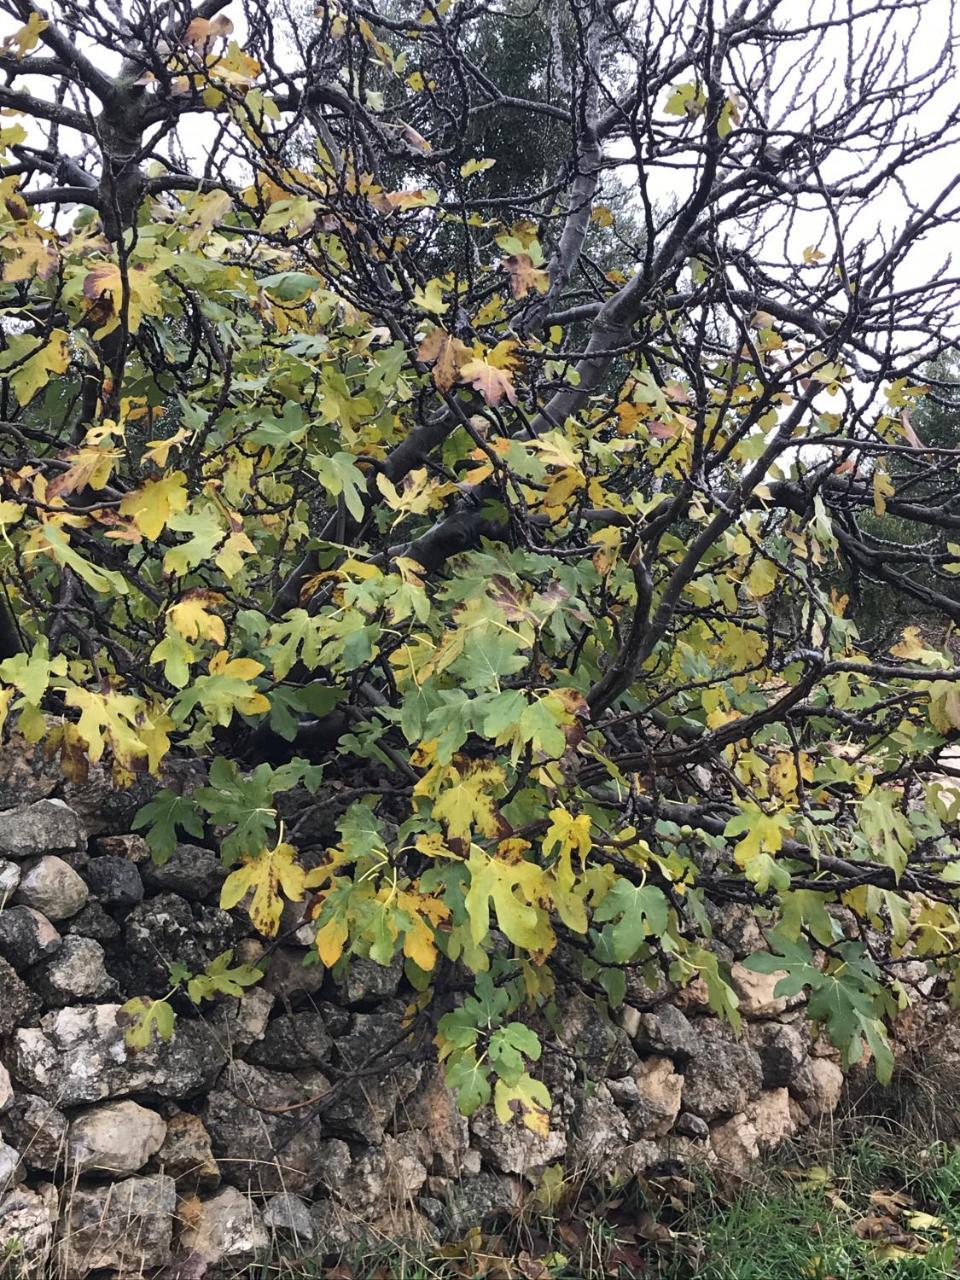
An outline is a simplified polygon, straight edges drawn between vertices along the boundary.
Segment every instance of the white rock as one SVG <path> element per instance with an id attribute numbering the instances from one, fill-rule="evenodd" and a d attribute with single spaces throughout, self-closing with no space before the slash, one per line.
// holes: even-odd
<path id="1" fill-rule="evenodd" d="M 789 1091 L 784 1087 L 763 1091 L 756 1100 L 748 1104 L 746 1114 L 756 1131 L 758 1144 L 762 1147 L 774 1148 L 797 1131 L 797 1125 L 791 1113 Z"/>
<path id="2" fill-rule="evenodd" d="M 17 1180 L 21 1170 L 20 1153 L 5 1143 L 0 1141 L 0 1195 L 5 1194 Z"/>
<path id="3" fill-rule="evenodd" d="M 194 1254 L 216 1267 L 231 1266 L 233 1274 L 263 1259 L 270 1249 L 270 1237 L 259 1214 L 249 1197 L 229 1185 L 201 1204 L 191 1215 L 181 1234 L 181 1247 L 185 1252 Z"/>
<path id="4" fill-rule="evenodd" d="M 785 971 L 775 971 L 771 973 L 754 972 L 738 962 L 731 965 L 731 981 L 740 1001 L 740 1012 L 748 1018 L 771 1017 L 787 1010 L 788 1002 L 786 997 L 775 997 L 774 991 L 779 982 L 787 975 Z"/>
<path id="5" fill-rule="evenodd" d="M 68 1157 L 73 1168 L 79 1173 L 104 1173 L 127 1175 L 138 1171 L 162 1146 L 166 1132 L 166 1125 L 160 1115 L 128 1099 L 91 1109 L 77 1116 L 71 1121 L 68 1134 Z"/>
<path id="6" fill-rule="evenodd" d="M 735 1115 L 725 1122 L 712 1128 L 710 1134 L 710 1143 L 719 1165 L 726 1173 L 736 1176 L 744 1176 L 749 1170 L 751 1165 L 759 1156 L 758 1135 L 756 1129 L 743 1112 Z"/>
<path id="7" fill-rule="evenodd" d="M 82 1280 L 90 1271 L 107 1270 L 132 1279 L 165 1265 L 170 1259 L 176 1197 L 174 1180 L 162 1176 L 136 1177 L 91 1188 L 73 1186 L 65 1190 L 61 1210 L 56 1277 L 66 1280 Z"/>
<path id="8" fill-rule="evenodd" d="M 66 919 L 76 914 L 87 902 L 89 895 L 88 886 L 75 870 L 61 858 L 46 854 L 23 873 L 15 895 L 15 901 L 33 908 L 54 921 Z"/>
<path id="9" fill-rule="evenodd" d="M 14 1099 L 14 1095 L 9 1073 L 4 1065 L 0 1062 L 0 1113 L 6 1111 L 13 1105 Z"/>
<path id="10" fill-rule="evenodd" d="M 41 1277 L 48 1274 L 47 1268 L 57 1217 L 57 1192 L 51 1184 L 46 1183 L 33 1190 L 21 1185 L 0 1198 L 0 1260 L 16 1250 L 15 1257 L 28 1276 Z"/>

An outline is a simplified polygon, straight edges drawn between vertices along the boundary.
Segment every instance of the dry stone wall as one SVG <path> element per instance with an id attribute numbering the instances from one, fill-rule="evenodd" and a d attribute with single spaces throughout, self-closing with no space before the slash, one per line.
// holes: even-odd
<path id="1" fill-rule="evenodd" d="M 28 801 L 0 811 L 0 1253 L 9 1276 L 163 1275 L 167 1280 L 236 1275 L 266 1255 L 334 1253 L 365 1236 L 444 1236 L 516 1211 L 547 1165 L 625 1175 L 707 1161 L 737 1172 L 761 1152 L 832 1111 L 840 1097 L 843 1075 L 830 1049 L 810 1042 L 801 1011 L 772 995 L 777 978 L 753 974 L 738 963 L 761 942 L 752 918 L 729 914 L 720 930 L 747 1023 L 740 1040 L 713 1017 L 696 985 L 681 993 L 635 985 L 615 1027 L 582 992 L 561 1000 L 542 1067 L 555 1104 L 550 1133 L 541 1138 L 484 1110 L 464 1120 L 429 1053 L 405 1049 L 403 971 L 358 959 L 341 982 L 307 959 L 309 934 L 295 927 L 268 953 L 239 915 L 227 915 L 216 905 L 223 872 L 212 850 L 183 844 L 162 868 L 153 864 L 143 840 L 128 832 L 134 806 L 104 791 L 79 791 L 71 804 L 33 789 L 28 771 L 21 786 L 0 784 L 0 799 Z M 197 1012 L 181 1008 L 172 1040 L 131 1053 L 117 1019 L 128 996 L 166 994 L 174 959 L 196 971 L 229 946 L 244 960 L 268 959 L 263 983 Z"/>

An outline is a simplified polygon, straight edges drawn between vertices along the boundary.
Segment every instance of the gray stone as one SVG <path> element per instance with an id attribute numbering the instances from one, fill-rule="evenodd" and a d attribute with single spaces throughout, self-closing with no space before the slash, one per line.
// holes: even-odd
<path id="1" fill-rule="evenodd" d="M 130 1100 L 123 1100 L 92 1108 L 74 1117 L 70 1122 L 68 1136 L 68 1159 L 71 1168 L 80 1174 L 94 1173 L 124 1176 L 138 1171 L 162 1146 L 167 1128 L 160 1115 Z"/>
<path id="2" fill-rule="evenodd" d="M 62 942 L 61 935 L 45 916 L 27 906 L 13 906 L 0 910 L 0 956 L 19 972 L 31 967 L 58 950 Z"/>
<path id="3" fill-rule="evenodd" d="M 320 1066 L 329 1061 L 333 1041 L 326 1029 L 322 1016 L 317 1011 L 306 1010 L 299 1012 L 280 1015 L 269 1023 L 262 1039 L 252 1044 L 246 1055 L 247 1060 L 263 1066 L 281 1070 L 291 1070 Z"/>
<path id="4" fill-rule="evenodd" d="M 158 1162 L 162 1170 L 174 1178 L 181 1193 L 189 1193 L 199 1189 L 210 1190 L 220 1185 L 221 1179 L 220 1169 L 213 1155 L 210 1138 L 200 1117 L 188 1112 L 177 1112 L 167 1120 L 165 1138 L 158 1154 Z"/>
<path id="5" fill-rule="evenodd" d="M 315 1226 L 308 1206 L 303 1199 L 290 1193 L 282 1193 L 272 1197 L 268 1202 L 263 1213 L 263 1223 L 270 1233 L 284 1242 L 289 1242 L 299 1247 L 309 1247 L 315 1242 Z"/>
<path id="6" fill-rule="evenodd" d="M 639 1058 L 625 1030 L 611 1021 L 596 1002 L 583 993 L 578 992 L 561 1004 L 558 1016 L 561 1041 L 589 1079 L 595 1081 L 626 1075 Z"/>
<path id="7" fill-rule="evenodd" d="M 4 1195 L 19 1179 L 22 1173 L 20 1153 L 15 1149 L 3 1142 L 0 1142 L 0 1196 Z"/>
<path id="8" fill-rule="evenodd" d="M 167 860 L 161 863 L 151 860 L 143 862 L 141 868 L 144 883 L 153 891 L 174 893 L 193 901 L 218 899 L 221 886 L 228 873 L 219 856 L 210 849 L 190 844 L 179 844 Z"/>
<path id="9" fill-rule="evenodd" d="M 794 1082 L 809 1052 L 809 1037 L 805 1029 L 793 1023 L 759 1022 L 750 1025 L 747 1030 L 748 1041 L 759 1055 L 763 1076 L 763 1088 L 768 1089 L 789 1086 Z"/>
<path id="10" fill-rule="evenodd" d="M 86 906 L 68 921 L 64 923 L 63 934 L 92 938 L 101 944 L 113 942 L 121 933 L 120 925 L 110 916 L 98 901 L 92 899 L 87 902 Z"/>
<path id="11" fill-rule="evenodd" d="M 21 875 L 21 868 L 17 863 L 0 859 L 0 910 L 6 903 L 15 891 L 19 883 Z"/>
<path id="12" fill-rule="evenodd" d="M 135 1177 L 93 1188 L 81 1187 L 71 1188 L 62 1205 L 58 1246 L 58 1262 L 65 1280 L 80 1280 L 93 1270 L 110 1269 L 130 1278 L 164 1265 L 170 1260 L 176 1197 L 174 1180 L 162 1175 Z"/>
<path id="13" fill-rule="evenodd" d="M 381 965 L 369 958 L 357 956 L 350 957 L 343 974 L 337 981 L 343 1000 L 349 1005 L 392 998 L 396 994 L 403 972 L 403 960 L 401 955 L 396 955 L 388 966 Z"/>
<path id="14" fill-rule="evenodd" d="M 245 1052 L 264 1038 L 269 1024 L 269 1016 L 275 1003 L 275 997 L 258 984 L 250 988 L 233 1005 L 223 1007 L 234 1056 L 250 1056 Z"/>
<path id="15" fill-rule="evenodd" d="M 380 1144 L 386 1129 L 393 1126 L 400 1118 L 405 1101 L 415 1090 L 420 1081 L 421 1067 L 409 1062 L 401 1062 L 386 1068 L 381 1075 L 370 1074 L 345 1081 L 333 1100 L 324 1109 L 324 1120 L 329 1131 L 338 1136 L 371 1144 Z"/>
<path id="16" fill-rule="evenodd" d="M 57 1192 L 51 1184 L 45 1183 L 33 1190 L 21 1185 L 0 1198 L 0 1259 L 13 1258 L 23 1274 L 39 1278 L 48 1275 L 48 1265 L 57 1218 Z M 17 1271 L 13 1271 L 9 1280 L 20 1280 Z M 0 1272 L 6 1280 L 6 1274 L 0 1266 Z"/>
<path id="17" fill-rule="evenodd" d="M 225 912 L 198 904 L 195 910 L 182 897 L 169 893 L 163 893 L 132 908 L 126 916 L 123 948 L 111 962 L 111 970 L 125 991 L 156 997 L 164 995 L 169 988 L 169 965 L 179 963 L 192 973 L 202 972 L 206 965 L 235 942 L 240 926 Z"/>
<path id="18" fill-rule="evenodd" d="M 311 1203 L 310 1213 L 314 1234 L 314 1252 L 317 1257 L 329 1254 L 340 1254 L 362 1242 L 364 1234 L 363 1224 L 358 1220 L 358 1216 L 331 1199 L 323 1199 Z"/>
<path id="19" fill-rule="evenodd" d="M 355 1155 L 345 1178 L 332 1188 L 334 1196 L 351 1212 L 369 1218 L 382 1214 L 386 1206 L 406 1204 L 413 1201 L 427 1179 L 426 1170 L 416 1154 L 414 1135 L 406 1135 L 399 1140 L 386 1136 L 381 1146 L 366 1148 Z"/>
<path id="20" fill-rule="evenodd" d="M 65 920 L 74 915 L 86 904 L 89 896 L 89 889 L 78 873 L 61 858 L 54 855 L 45 855 L 29 865 L 22 875 L 15 897 L 16 903 L 34 908 L 53 921 Z"/>
<path id="21" fill-rule="evenodd" d="M 698 1025 L 698 1050 L 685 1069 L 682 1094 L 683 1108 L 709 1122 L 744 1110 L 748 1101 L 760 1094 L 763 1078 L 761 1064 L 757 1053 L 743 1040 L 738 1041 L 727 1027 L 711 1019 L 701 1019 Z"/>
<path id="22" fill-rule="evenodd" d="M 61 1007 L 80 1001 L 94 1000 L 111 993 L 115 984 L 106 971 L 104 949 L 93 939 L 81 936 L 67 936 L 60 948 L 50 959 L 35 967 L 29 973 L 30 986 L 41 996 L 48 1007 Z"/>
<path id="23" fill-rule="evenodd" d="M 247 1268 L 265 1260 L 270 1248 L 270 1238 L 260 1214 L 248 1196 L 228 1185 L 208 1199 L 195 1205 L 181 1233 L 180 1246 L 188 1255 L 208 1263 L 210 1275 L 225 1272 L 232 1277 L 244 1274 Z"/>
<path id="24" fill-rule="evenodd" d="M 459 1235 L 473 1226 L 490 1226 L 497 1220 L 518 1213 L 525 1198 L 522 1184 L 519 1179 L 488 1171 L 483 1171 L 474 1177 L 453 1183 L 450 1189 L 448 1203 L 449 1226 L 452 1234 Z"/>
<path id="25" fill-rule="evenodd" d="M 317 952 L 281 946 L 271 953 L 263 984 L 265 989 L 279 998 L 295 1002 L 298 998 L 314 995 L 324 986 L 325 968 L 317 959 Z"/>
<path id="26" fill-rule="evenodd" d="M 18 1091 L 11 1107 L 0 1118 L 0 1134 L 21 1152 L 23 1161 L 29 1168 L 49 1172 L 62 1168 L 65 1162 L 68 1123 L 65 1115 L 53 1104 L 33 1094 Z"/>
<path id="27" fill-rule="evenodd" d="M 677 1008 L 670 1004 L 663 1004 L 654 1011 L 640 1014 L 636 1031 L 633 1037 L 636 1047 L 644 1053 L 664 1054 L 681 1062 L 689 1060 L 697 1052 L 697 1036 L 688 1018 Z"/>
<path id="28" fill-rule="evenodd" d="M 266 1194 L 288 1191 L 309 1194 L 321 1179 L 324 1167 L 324 1125 L 310 1099 L 325 1094 L 330 1084 L 319 1072 L 302 1072 L 304 1078 L 263 1069 L 245 1062 L 232 1062 L 219 1085 L 209 1094 L 204 1117 L 213 1152 L 225 1181 Z"/>
<path id="29" fill-rule="evenodd" d="M 26 985 L 13 968 L 6 960 L 0 958 L 0 1037 L 7 1037 L 18 1027 L 27 1023 L 42 1011 L 42 1004 L 38 996 Z M 0 922 L 2 922 L 4 913 L 0 913 Z"/>
<path id="30" fill-rule="evenodd" d="M 8 1110 L 13 1106 L 14 1100 L 13 1088 L 7 1068 L 0 1061 L 0 1114 Z"/>
<path id="31" fill-rule="evenodd" d="M 120 1008 L 117 1004 L 69 1007 L 44 1016 L 39 1028 L 21 1028 L 14 1035 L 12 1073 L 22 1087 L 67 1107 L 145 1091 L 177 1100 L 208 1091 L 225 1061 L 225 1052 L 210 1028 L 202 1022 L 179 1018 L 171 1041 L 154 1040 L 147 1048 L 133 1053 L 126 1046 L 117 1018 Z"/>
<path id="32" fill-rule="evenodd" d="M 698 1139 L 707 1139 L 709 1132 L 709 1127 L 703 1119 L 688 1112 L 682 1112 L 678 1117 L 674 1126 L 674 1132 L 683 1137 Z"/>
<path id="33" fill-rule="evenodd" d="M 340 1067 L 346 1071 L 369 1068 L 375 1058 L 388 1056 L 401 1043 L 405 1035 L 405 1005 L 398 1000 L 386 1003 L 375 1013 L 357 1013 L 352 1016 L 349 1033 L 337 1035 L 335 1046 Z"/>
<path id="34" fill-rule="evenodd" d="M 140 874 L 135 864 L 124 857 L 107 855 L 91 858 L 83 871 L 83 877 L 92 894 L 103 906 L 121 909 L 133 907 L 143 899 L 144 889 Z"/>
<path id="35" fill-rule="evenodd" d="M 0 813 L 0 856 L 20 858 L 86 849 L 86 836 L 79 818 L 75 812 L 60 800 L 43 799 L 34 803 Z"/>

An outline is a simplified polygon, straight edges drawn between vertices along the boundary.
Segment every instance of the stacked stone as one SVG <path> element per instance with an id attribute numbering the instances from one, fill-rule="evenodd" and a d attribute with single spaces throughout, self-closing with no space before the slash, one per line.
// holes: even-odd
<path id="1" fill-rule="evenodd" d="M 174 960 L 196 972 L 229 946 L 249 962 L 264 956 L 264 941 L 216 906 L 224 872 L 212 849 L 183 844 L 162 868 L 154 864 L 142 839 L 128 833 L 131 810 L 101 803 L 83 812 L 49 796 L 0 813 L 0 1256 L 17 1258 L 24 1274 L 77 1280 L 90 1274 L 234 1276 L 267 1257 L 333 1254 L 365 1238 L 442 1236 L 517 1211 L 547 1165 L 559 1162 L 584 1173 L 633 1174 L 705 1163 L 741 1173 L 755 1156 L 835 1107 L 843 1078 L 832 1052 L 809 1042 L 801 1011 L 772 995 L 778 977 L 752 974 L 738 962 L 762 943 L 749 916 L 728 918 L 725 947 L 747 1026 L 740 1040 L 715 1019 L 697 984 L 681 993 L 634 983 L 616 1026 L 582 993 L 559 1000 L 561 1034 L 541 1063 L 554 1103 L 550 1132 L 541 1138 L 515 1122 L 503 1127 L 488 1107 L 465 1121 L 434 1064 L 406 1060 L 386 1074 L 368 1073 L 374 1056 L 403 1040 L 405 1006 L 400 961 L 386 968 L 358 959 L 340 983 L 308 957 L 309 928 L 270 952 L 265 979 L 238 1000 L 225 998 L 197 1012 L 184 1000 L 172 1040 L 134 1053 L 127 1048 L 116 1015 L 127 997 L 166 995 Z"/>

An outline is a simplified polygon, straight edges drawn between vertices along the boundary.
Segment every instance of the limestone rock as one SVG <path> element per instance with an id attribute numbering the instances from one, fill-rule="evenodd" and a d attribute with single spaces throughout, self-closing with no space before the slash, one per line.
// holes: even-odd
<path id="1" fill-rule="evenodd" d="M 233 1049 L 249 1056 L 246 1052 L 263 1039 L 269 1025 L 269 1017 L 275 1003 L 275 997 L 259 984 L 246 990 L 229 1009 L 227 1016 L 227 1024 Z"/>
<path id="2" fill-rule="evenodd" d="M 759 1056 L 745 1041 L 737 1040 L 727 1027 L 712 1020 L 702 1019 L 698 1025 L 698 1041 L 697 1052 L 685 1069 L 682 1093 L 683 1108 L 708 1122 L 743 1111 L 748 1100 L 757 1096 L 762 1088 L 762 1070 Z"/>
<path id="3" fill-rule="evenodd" d="M 774 996 L 775 987 L 786 975 L 785 971 L 779 970 L 772 973 L 762 973 L 751 971 L 738 962 L 731 966 L 731 981 L 740 1001 L 740 1011 L 745 1018 L 757 1018 L 774 1016 L 785 1011 L 788 1005 L 787 998 Z"/>
<path id="4" fill-rule="evenodd" d="M 191 1192 L 198 1189 L 211 1190 L 220 1185 L 221 1179 L 220 1169 L 213 1155 L 210 1137 L 200 1117 L 189 1112 L 177 1112 L 167 1120 L 165 1137 L 158 1153 L 158 1163 L 163 1171 L 174 1178 L 180 1192 Z"/>
<path id="5" fill-rule="evenodd" d="M 65 1115 L 56 1106 L 33 1094 L 18 1091 L 10 1108 L 0 1118 L 0 1133 L 21 1152 L 23 1161 L 29 1168 L 51 1172 L 63 1166 L 65 1162 L 68 1123 Z"/>
<path id="6" fill-rule="evenodd" d="M 141 901 L 144 895 L 143 883 L 136 865 L 127 858 L 113 855 L 106 855 L 92 858 L 83 871 L 83 878 L 94 897 L 105 907 L 119 909 L 129 909 Z"/>
<path id="7" fill-rule="evenodd" d="M 749 1170 L 752 1164 L 759 1157 L 758 1132 L 743 1112 L 736 1114 L 722 1124 L 713 1127 L 710 1132 L 710 1144 L 721 1170 L 730 1176 L 743 1177 Z"/>
<path id="8" fill-rule="evenodd" d="M 16 890 L 21 877 L 21 867 L 15 862 L 0 859 L 0 909 L 4 906 Z"/>
<path id="9" fill-rule="evenodd" d="M 653 1056 L 638 1063 L 626 1078 L 609 1082 L 610 1092 L 619 1104 L 627 1112 L 634 1137 L 653 1137 L 665 1135 L 672 1126 L 680 1110 L 683 1077 L 675 1072 L 672 1058 Z"/>
<path id="10" fill-rule="evenodd" d="M 7 1037 L 18 1027 L 26 1024 L 42 1011 L 42 1004 L 39 998 L 22 980 L 11 965 L 4 959 L 0 958 L 0 1037 Z M 1 922 L 6 913 L 0 913 Z"/>
<path id="11" fill-rule="evenodd" d="M 58 951 L 48 960 L 31 970 L 29 976 L 30 985 L 41 996 L 48 1007 L 61 1007 L 79 1001 L 99 999 L 111 992 L 115 984 L 106 971 L 104 951 L 100 944 L 90 938 L 81 936 L 68 936 Z"/>
<path id="12" fill-rule="evenodd" d="M 749 1104 L 746 1113 L 756 1132 L 759 1145 L 766 1148 L 774 1148 L 797 1131 L 797 1125 L 791 1113 L 789 1093 L 786 1087 L 762 1091 L 758 1098 Z"/>
<path id="13" fill-rule="evenodd" d="M 16 903 L 34 908 L 53 921 L 65 920 L 74 915 L 85 905 L 89 896 L 89 889 L 77 872 L 63 859 L 54 855 L 45 855 L 30 865 L 22 874 L 15 898 Z"/>
<path id="14" fill-rule="evenodd" d="M 303 1199 L 290 1193 L 282 1193 L 272 1197 L 268 1201 L 263 1214 L 263 1223 L 272 1236 L 301 1248 L 306 1248 L 312 1245 L 315 1239 L 315 1225 L 308 1206 Z"/>
<path id="15" fill-rule="evenodd" d="M 169 1262 L 176 1200 L 174 1181 L 162 1175 L 147 1177 L 136 1177 L 91 1188 L 81 1187 L 68 1189 L 61 1212 L 58 1263 L 66 1280 L 78 1280 L 97 1269 L 111 1269 L 123 1276 L 136 1276 Z"/>
<path id="16" fill-rule="evenodd" d="M 347 1175 L 330 1188 L 334 1196 L 352 1212 L 367 1217 L 382 1213 L 385 1205 L 406 1203 L 413 1200 L 426 1181 L 427 1171 L 416 1155 L 414 1135 L 405 1135 L 399 1140 L 386 1136 L 382 1145 L 365 1149 L 353 1157 Z"/>
<path id="17" fill-rule="evenodd" d="M 320 1066 L 329 1061 L 333 1040 L 327 1031 L 322 1015 L 313 1009 L 279 1015 L 268 1024 L 262 1038 L 252 1045 L 246 1055 L 247 1060 L 266 1067 L 282 1070 L 293 1070 Z"/>
<path id="18" fill-rule="evenodd" d="M 147 841 L 141 836 L 134 834 L 116 834 L 112 835 L 99 835 L 91 841 L 92 854 L 113 857 L 123 857 L 139 866 L 151 860 L 152 855 Z"/>
<path id="19" fill-rule="evenodd" d="M 18 1151 L 4 1142 L 0 1142 L 0 1196 L 2 1196 L 18 1181 L 22 1174 L 21 1157 Z"/>
<path id="20" fill-rule="evenodd" d="M 316 995 L 324 985 L 326 968 L 316 958 L 316 951 L 286 947 L 279 947 L 270 954 L 269 963 L 263 983 L 265 989 L 279 998 L 295 1002 L 299 998 Z"/>
<path id="21" fill-rule="evenodd" d="M 748 1041 L 759 1055 L 763 1076 L 763 1088 L 768 1089 L 791 1085 L 807 1056 L 809 1048 L 809 1038 L 804 1028 L 792 1023 L 760 1022 L 748 1025 L 746 1033 Z"/>
<path id="22" fill-rule="evenodd" d="M 0 813 L 0 856 L 11 858 L 24 858 L 86 849 L 86 836 L 78 815 L 62 801 L 54 799 L 42 799 L 34 803 Z"/>
<path id="23" fill-rule="evenodd" d="M 117 1022 L 118 1004 L 68 1007 L 46 1015 L 38 1028 L 20 1028 L 13 1037 L 12 1076 L 27 1090 L 68 1106 L 148 1091 L 170 1099 L 190 1097 L 209 1090 L 225 1060 L 225 1052 L 207 1024 L 180 1017 L 170 1042 L 154 1040 L 146 1049 L 133 1053 L 128 1050 Z"/>
<path id="24" fill-rule="evenodd" d="M 324 1112 L 325 1123 L 330 1132 L 345 1138 L 371 1144 L 380 1143 L 387 1128 L 394 1126 L 402 1112 L 406 1100 L 415 1090 L 420 1081 L 421 1067 L 410 1062 L 402 1062 L 387 1069 L 380 1075 L 369 1075 L 346 1081 Z"/>
<path id="25" fill-rule="evenodd" d="M 629 1120 L 615 1103 L 611 1089 L 601 1082 L 589 1091 L 580 1090 L 573 1122 L 573 1135 L 569 1144 L 568 1159 L 575 1167 L 587 1169 L 596 1174 L 616 1168 L 631 1137 Z"/>
<path id="26" fill-rule="evenodd" d="M 62 944 L 61 935 L 46 917 L 39 912 L 27 906 L 17 905 L 0 910 L 0 956 L 19 972 L 36 964 L 56 951 Z"/>
<path id="27" fill-rule="evenodd" d="M 432 1068 L 425 1068 L 418 1088 L 402 1105 L 402 1121 L 417 1135 L 421 1156 L 428 1168 L 437 1165 L 444 1174 L 451 1177 L 459 1177 L 463 1170 L 463 1163 L 469 1147 L 469 1129 L 467 1119 L 460 1113 L 455 1095 L 445 1083 L 443 1069 L 437 1066 Z"/>
<path id="28" fill-rule="evenodd" d="M 452 1234 L 456 1236 L 474 1226 L 485 1227 L 500 1219 L 520 1212 L 524 1197 L 523 1186 L 519 1179 L 485 1170 L 475 1176 L 452 1184 L 448 1200 L 449 1225 Z"/>
<path id="29" fill-rule="evenodd" d="M 0 1061 L 0 1114 L 8 1110 L 13 1106 L 14 1100 L 13 1088 L 7 1068 Z"/>
<path id="30" fill-rule="evenodd" d="M 380 1001 L 395 996 L 402 976 L 403 968 L 402 956 L 397 954 L 389 965 L 384 966 L 366 957 L 352 957 L 343 976 L 338 983 L 344 1002 L 348 1004 L 357 1004 L 369 1001 Z"/>
<path id="31" fill-rule="evenodd" d="M 126 1175 L 137 1172 L 161 1148 L 167 1127 L 160 1115 L 130 1100 L 123 1100 L 93 1108 L 74 1117 L 70 1122 L 68 1136 L 68 1157 L 71 1167 L 79 1174 L 91 1173 Z"/>
<path id="32" fill-rule="evenodd" d="M 231 1275 L 239 1275 L 247 1268 L 266 1259 L 270 1245 L 270 1238 L 261 1216 L 248 1196 L 228 1185 L 208 1199 L 191 1203 L 189 1213 L 184 1213 L 185 1225 L 180 1238 L 181 1248 L 188 1254 L 207 1262 L 214 1271 L 220 1269 Z"/>
<path id="33" fill-rule="evenodd" d="M 314 1233 L 314 1252 L 317 1257 L 326 1254 L 339 1254 L 359 1244 L 363 1238 L 364 1228 L 356 1215 L 333 1200 L 322 1199 L 312 1203 L 309 1209 Z"/>
<path id="34" fill-rule="evenodd" d="M 597 1081 L 607 1078 L 627 1075 L 637 1060 L 637 1055 L 625 1031 L 610 1021 L 594 1001 L 584 994 L 579 992 L 563 1003 L 558 1015 L 562 1041 L 589 1079 Z"/>
<path id="35" fill-rule="evenodd" d="M 500 1122 L 491 1106 L 481 1108 L 471 1117 L 470 1126 L 476 1145 L 495 1167 L 506 1173 L 529 1174 L 561 1158 L 567 1150 L 567 1136 L 563 1127 L 552 1127 L 546 1136 L 535 1134 L 517 1118 L 505 1125 Z"/>
<path id="36" fill-rule="evenodd" d="M 696 1033 L 691 1023 L 681 1010 L 671 1004 L 663 1004 L 655 1011 L 638 1014 L 636 1028 L 632 1036 L 637 1049 L 645 1053 L 664 1054 L 681 1062 L 687 1061 L 697 1053 L 698 1042 Z"/>
<path id="37" fill-rule="evenodd" d="M 144 883 L 153 891 L 178 895 L 192 901 L 218 901 L 221 886 L 228 873 L 219 856 L 213 851 L 204 847 L 190 844 L 179 844 L 164 862 L 159 863 L 149 858 L 142 863 L 141 871 Z"/>
<path id="38" fill-rule="evenodd" d="M 224 1181 L 267 1194 L 285 1191 L 310 1194 L 322 1177 L 324 1158 L 324 1127 L 315 1107 L 297 1106 L 284 1112 L 261 1109 L 289 1107 L 323 1094 L 330 1084 L 319 1072 L 303 1073 L 307 1082 L 293 1075 L 269 1071 L 245 1062 L 233 1062 L 224 1074 L 221 1084 L 207 1098 L 205 1122 Z"/>
<path id="39" fill-rule="evenodd" d="M 124 928 L 124 946 L 111 965 L 111 970 L 128 992 L 160 997 L 169 989 L 169 965 L 176 961 L 193 973 L 202 972 L 206 965 L 236 941 L 240 927 L 226 912 L 199 904 L 193 909 L 190 903 L 175 894 L 163 893 L 132 908 L 126 916 Z"/>
<path id="40" fill-rule="evenodd" d="M 107 912 L 98 900 L 90 899 L 82 909 L 68 921 L 64 922 L 63 930 L 65 934 L 91 938 L 101 944 L 113 942 L 120 935 L 121 927 Z"/>
<path id="41" fill-rule="evenodd" d="M 838 1105 L 843 1092 L 844 1078 L 841 1068 L 829 1058 L 811 1057 L 805 1061 L 792 1082 L 791 1091 L 799 1100 L 804 1113 L 810 1121 L 832 1113 Z"/>
<path id="42" fill-rule="evenodd" d="M 21 1185 L 0 1197 L 0 1260 L 10 1255 L 15 1257 L 24 1274 L 39 1277 L 48 1275 L 48 1265 L 57 1218 L 57 1192 L 51 1184 L 45 1183 L 33 1190 Z M 15 1271 L 10 1280 L 19 1280 Z"/>

